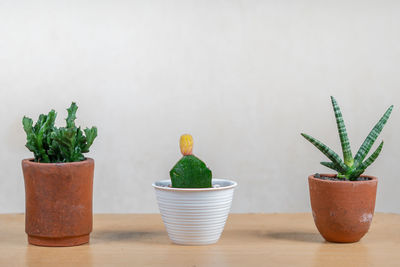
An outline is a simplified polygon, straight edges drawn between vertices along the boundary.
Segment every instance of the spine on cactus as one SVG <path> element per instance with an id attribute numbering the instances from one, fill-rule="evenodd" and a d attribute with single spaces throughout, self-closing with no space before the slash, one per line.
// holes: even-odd
<path id="1" fill-rule="evenodd" d="M 208 188 L 212 187 L 212 174 L 211 170 L 207 167 L 205 163 L 198 158 L 192 154 L 193 144 L 193 140 L 192 136 L 188 134 L 183 134 L 180 139 L 180 149 L 183 156 L 175 165 L 170 171 L 170 175 L 172 187 L 179 188 Z"/>

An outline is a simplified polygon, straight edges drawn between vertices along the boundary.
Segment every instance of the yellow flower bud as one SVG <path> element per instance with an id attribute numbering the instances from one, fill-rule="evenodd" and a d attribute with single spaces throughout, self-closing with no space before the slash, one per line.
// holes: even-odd
<path id="1" fill-rule="evenodd" d="M 191 135 L 189 134 L 185 134 L 180 137 L 180 146 L 181 152 L 184 156 L 193 154 L 192 153 L 193 143 L 193 139 Z"/>

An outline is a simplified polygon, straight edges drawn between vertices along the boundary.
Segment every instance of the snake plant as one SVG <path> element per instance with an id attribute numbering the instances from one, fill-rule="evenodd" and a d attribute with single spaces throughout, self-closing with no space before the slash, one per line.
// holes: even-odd
<path id="1" fill-rule="evenodd" d="M 365 160 L 366 157 L 375 141 L 386 123 L 393 109 L 393 105 L 389 107 L 381 118 L 371 131 L 363 143 L 354 157 L 351 150 L 349 140 L 343 118 L 339 107 L 334 97 L 331 97 L 332 106 L 334 111 L 343 154 L 343 160 L 332 150 L 320 141 L 302 132 L 301 135 L 310 142 L 332 161 L 328 162 L 321 162 L 322 165 L 338 172 L 337 178 L 354 181 L 374 162 L 381 152 L 384 142 L 382 141 L 375 151 Z"/>
<path id="2" fill-rule="evenodd" d="M 183 156 L 170 171 L 170 175 L 172 187 L 179 188 L 208 188 L 212 187 L 212 174 L 211 170 L 207 167 L 205 163 L 198 158 L 192 154 L 193 142 L 192 136 L 188 134 L 183 134 L 180 139 L 180 146 L 181 152 Z"/>

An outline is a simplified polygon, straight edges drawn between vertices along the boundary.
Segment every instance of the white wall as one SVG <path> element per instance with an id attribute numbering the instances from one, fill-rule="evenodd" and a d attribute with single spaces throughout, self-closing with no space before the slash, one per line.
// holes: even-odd
<path id="1" fill-rule="evenodd" d="M 340 147 L 329 96 L 334 94 L 342 108 L 354 151 L 358 148 L 370 129 L 391 103 L 395 109 L 380 138 L 385 140 L 384 151 L 367 173 L 380 177 L 376 210 L 400 213 L 399 197 L 400 179 L 397 168 L 400 157 L 400 30 L 400 1 L 291 1 L 287 0 L 267 1 L 173 1 L 24 1 L 2 0 L 0 6 L 0 213 L 24 212 L 24 188 L 20 161 L 32 155 L 25 147 L 25 136 L 20 122 L 24 114 L 34 118 L 54 107 L 58 112 L 58 124 L 62 123 L 71 100 L 78 102 L 78 121 L 83 127 L 97 125 L 100 134 L 89 155 L 96 160 L 94 195 L 94 212 L 158 212 L 151 182 L 168 178 L 168 172 L 180 156 L 178 142 L 180 134 L 190 132 L 195 138 L 194 152 L 210 166 L 215 177 L 233 179 L 239 183 L 233 205 L 233 212 L 294 212 L 309 211 L 307 175 L 316 172 L 329 171 L 318 163 L 325 157 L 299 135 L 303 131 L 318 137 L 340 153 Z"/>

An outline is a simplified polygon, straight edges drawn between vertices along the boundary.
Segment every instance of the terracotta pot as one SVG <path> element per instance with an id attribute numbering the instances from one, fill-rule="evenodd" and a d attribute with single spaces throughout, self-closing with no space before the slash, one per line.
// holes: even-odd
<path id="1" fill-rule="evenodd" d="M 62 163 L 38 163 L 30 159 L 23 160 L 22 165 L 25 183 L 26 203 L 25 230 L 28 235 L 28 243 L 41 246 L 75 246 L 89 242 L 89 236 L 92 230 L 92 200 L 94 165 L 94 159 L 87 158 L 86 160 L 80 162 Z"/>
<path id="2" fill-rule="evenodd" d="M 361 176 L 369 178 L 369 180 L 363 181 L 335 181 L 318 179 L 312 175 L 308 177 L 309 185 L 311 204 L 314 221 L 320 233 L 327 241 L 345 243 L 357 242 L 368 232 L 374 213 L 377 185 L 377 178 L 372 176 Z M 337 175 L 321 174 L 321 176 L 335 177 Z"/>

